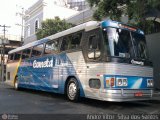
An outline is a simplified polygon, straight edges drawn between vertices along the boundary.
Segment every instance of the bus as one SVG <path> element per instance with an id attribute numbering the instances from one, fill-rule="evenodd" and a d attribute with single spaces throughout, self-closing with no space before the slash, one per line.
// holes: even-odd
<path id="1" fill-rule="evenodd" d="M 70 101 L 76 101 L 83 97 L 105 101 L 113 101 L 117 102 L 130 101 L 149 100 L 152 99 L 153 93 L 153 72 L 152 63 L 149 59 L 148 51 L 144 34 L 142 30 L 120 22 L 108 20 L 99 22 L 97 21 L 90 21 L 76 26 L 61 32 L 55 34 L 45 38 L 27 44 L 17 48 L 10 51 L 9 52 L 6 74 L 6 83 L 10 84 L 16 89 L 20 88 L 24 88 L 38 90 L 63 94 L 65 94 Z"/>

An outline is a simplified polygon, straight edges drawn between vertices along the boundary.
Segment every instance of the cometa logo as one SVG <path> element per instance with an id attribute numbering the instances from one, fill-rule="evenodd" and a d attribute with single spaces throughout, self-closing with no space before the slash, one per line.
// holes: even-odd
<path id="1" fill-rule="evenodd" d="M 53 67 L 53 59 L 49 60 L 48 58 L 44 61 L 40 61 L 34 60 L 33 63 L 33 68 L 44 68 Z"/>

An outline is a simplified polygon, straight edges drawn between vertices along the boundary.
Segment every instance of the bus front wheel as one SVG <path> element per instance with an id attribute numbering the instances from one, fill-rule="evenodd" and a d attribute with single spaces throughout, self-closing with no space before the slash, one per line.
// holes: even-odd
<path id="1" fill-rule="evenodd" d="M 78 81 L 74 78 L 70 78 L 70 79 L 67 85 L 67 98 L 71 101 L 75 101 L 76 103 L 79 99 L 79 88 Z"/>

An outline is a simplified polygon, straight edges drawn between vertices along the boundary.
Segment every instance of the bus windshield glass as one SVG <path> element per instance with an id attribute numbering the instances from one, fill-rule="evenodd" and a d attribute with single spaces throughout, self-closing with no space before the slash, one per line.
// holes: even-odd
<path id="1" fill-rule="evenodd" d="M 103 33 L 105 41 L 105 45 L 107 48 L 107 54 L 114 57 L 129 58 L 147 59 L 148 59 L 148 54 L 147 50 L 146 43 L 144 35 L 138 34 L 140 33 L 132 32 L 127 30 L 115 28 L 105 28 L 107 29 L 103 29 Z"/>

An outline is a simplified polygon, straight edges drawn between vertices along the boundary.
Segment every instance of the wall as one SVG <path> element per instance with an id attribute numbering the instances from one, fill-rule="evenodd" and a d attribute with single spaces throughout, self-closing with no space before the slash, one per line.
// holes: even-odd
<path id="1" fill-rule="evenodd" d="M 52 1 L 51 3 L 47 3 L 45 7 L 44 8 L 43 14 L 44 14 L 43 20 L 50 19 L 52 19 L 56 17 L 57 16 L 58 16 L 62 19 L 65 19 L 71 16 L 76 14 L 77 12 L 78 14 L 78 11 L 66 8 L 67 7 L 63 7 L 55 5 Z"/>
<path id="2" fill-rule="evenodd" d="M 93 20 L 93 17 L 92 17 L 94 10 L 93 10 L 89 8 L 90 9 L 87 9 L 78 13 L 77 14 L 70 17 L 66 19 L 67 22 L 78 25 L 83 23 L 89 21 Z"/>
<path id="3" fill-rule="evenodd" d="M 150 57 L 153 63 L 154 71 L 154 72 L 155 88 L 158 89 L 160 89 L 160 33 L 154 33 L 156 34 L 146 35 L 147 44 L 149 49 L 149 51 Z"/>
<path id="4" fill-rule="evenodd" d="M 37 1 L 34 5 L 29 8 L 28 9 L 25 13 L 26 16 L 29 16 L 27 17 L 25 17 L 25 21 L 24 34 L 24 44 L 26 44 L 31 42 L 37 40 L 35 33 L 35 21 L 38 20 L 40 24 L 43 20 L 43 15 L 44 17 L 43 12 L 43 11 L 45 4 L 44 5 L 43 0 L 38 0 L 40 1 Z M 30 28 L 29 31 L 30 31 L 28 35 L 28 27 Z M 38 25 L 41 27 L 41 24 Z"/>

